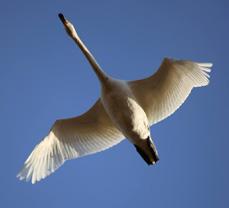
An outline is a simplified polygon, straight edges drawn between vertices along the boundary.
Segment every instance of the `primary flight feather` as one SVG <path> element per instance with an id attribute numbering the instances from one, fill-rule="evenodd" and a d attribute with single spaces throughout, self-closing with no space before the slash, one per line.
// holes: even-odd
<path id="1" fill-rule="evenodd" d="M 157 72 L 153 75 L 147 78 L 141 80 L 129 81 L 117 80 L 107 75 L 98 64 L 93 56 L 80 39 L 73 25 L 60 14 L 58 14 L 69 36 L 74 40 L 90 63 L 100 82 L 101 86 L 101 95 L 92 108 L 80 116 L 67 119 L 57 120 L 52 127 L 48 135 L 35 147 L 17 176 L 21 179 L 30 180 L 34 183 L 48 176 L 63 164 L 67 160 L 87 155 L 101 151 L 111 147 L 117 144 L 126 138 L 134 145 L 137 151 L 148 165 L 154 164 L 159 160 L 157 151 L 150 134 L 150 126 L 166 118 L 176 111 L 186 99 L 194 87 L 206 86 L 209 82 L 209 74 L 212 63 L 197 63 L 190 61 L 181 61 L 165 58 Z"/>

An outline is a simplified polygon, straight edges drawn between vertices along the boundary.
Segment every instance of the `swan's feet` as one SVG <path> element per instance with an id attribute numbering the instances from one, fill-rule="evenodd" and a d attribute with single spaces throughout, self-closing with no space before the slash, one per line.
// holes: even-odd
<path id="1" fill-rule="evenodd" d="M 140 147 L 136 145 L 134 145 L 137 151 L 144 160 L 148 165 L 152 165 L 156 163 L 159 159 L 157 151 L 155 146 L 153 142 L 150 138 L 149 136 L 145 141 L 146 141 L 146 145 L 144 147 Z"/>

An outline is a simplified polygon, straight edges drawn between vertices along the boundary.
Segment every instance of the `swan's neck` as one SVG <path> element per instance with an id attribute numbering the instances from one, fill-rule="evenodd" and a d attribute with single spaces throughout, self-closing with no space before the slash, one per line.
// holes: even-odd
<path id="1" fill-rule="evenodd" d="M 108 79 L 108 77 L 104 72 L 96 61 L 92 54 L 90 52 L 81 40 L 76 31 L 73 25 L 69 21 L 65 19 L 64 15 L 61 13 L 58 14 L 58 15 L 61 21 L 65 27 L 66 31 L 70 37 L 74 40 L 81 50 L 91 65 L 99 80 L 103 83 Z"/>
<path id="2" fill-rule="evenodd" d="M 108 77 L 96 61 L 94 57 L 87 48 L 81 40 L 77 34 L 76 34 L 72 37 L 73 39 L 79 47 L 89 62 L 97 76 L 101 82 L 107 81 Z"/>

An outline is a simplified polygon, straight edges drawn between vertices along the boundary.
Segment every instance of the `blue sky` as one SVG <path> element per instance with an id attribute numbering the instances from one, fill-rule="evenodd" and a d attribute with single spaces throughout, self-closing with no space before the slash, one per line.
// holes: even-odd
<path id="1" fill-rule="evenodd" d="M 228 153 L 229 141 L 228 134 L 229 98 L 228 94 L 229 73 L 228 66 L 229 30 L 228 26 L 229 14 L 229 3 L 225 0 L 159 1 L 149 0 L 138 1 L 134 0 L 96 1 L 83 0 L 47 1 L 23 1 L 1 0 L 0 15 L 0 32 L 1 36 L 0 57 L 0 115 L 1 143 L 0 160 L 1 164 L 0 207 L 84 207 L 177 207 L 190 207 L 226 208 L 229 204 L 229 157 Z M 46 179 L 35 185 L 18 181 L 16 175 L 26 158 L 33 148 L 48 132 L 55 119 L 78 115 L 87 110 L 95 101 L 99 95 L 99 83 L 81 52 L 66 35 L 57 16 L 62 11 L 75 25 L 81 37 L 106 72 L 116 78 L 132 80 L 145 77 L 156 71 L 165 56 L 202 62 L 213 62 L 214 66 L 211 75 L 211 82 L 208 87 L 196 89 L 181 108 L 173 116 L 151 128 L 151 132 L 155 141 L 160 157 L 159 163 L 155 166 L 148 167 L 136 152 L 134 147 L 126 140 L 113 148 L 98 154 L 65 163 L 63 167 Z"/>

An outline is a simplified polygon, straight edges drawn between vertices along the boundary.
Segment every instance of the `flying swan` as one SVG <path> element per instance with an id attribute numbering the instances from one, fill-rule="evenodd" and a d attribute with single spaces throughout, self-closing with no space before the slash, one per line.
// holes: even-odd
<path id="1" fill-rule="evenodd" d="M 150 126 L 168 117 L 178 109 L 186 99 L 194 87 L 200 87 L 208 85 L 209 74 L 212 63 L 198 63 L 190 61 L 176 60 L 165 58 L 158 70 L 155 74 L 144 79 L 132 81 L 125 81 L 112 78 L 103 71 L 93 56 L 81 40 L 78 35 L 73 25 L 61 14 L 58 15 L 63 24 L 67 33 L 79 47 L 91 65 L 100 82 L 101 88 L 101 96 L 91 108 L 85 113 L 77 117 L 66 119 L 57 120 L 52 127 L 49 133 L 34 149 L 25 162 L 21 170 L 17 176 L 20 180 L 26 180 L 35 183 L 48 176 L 62 165 L 65 161 L 91 154 L 107 149 L 117 144 L 126 138 L 133 144 L 140 155 L 148 165 L 155 164 L 159 159 L 158 154 L 150 133 Z"/>

